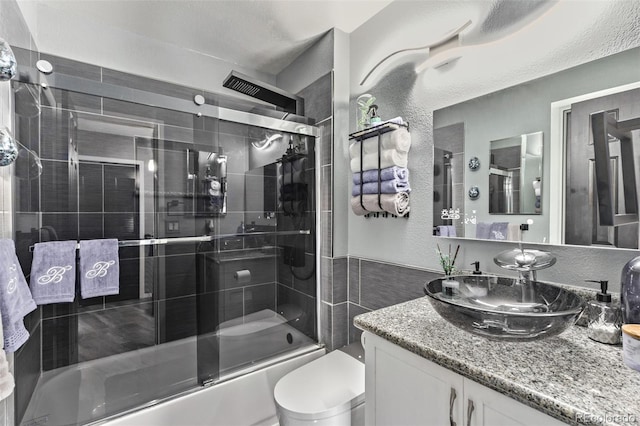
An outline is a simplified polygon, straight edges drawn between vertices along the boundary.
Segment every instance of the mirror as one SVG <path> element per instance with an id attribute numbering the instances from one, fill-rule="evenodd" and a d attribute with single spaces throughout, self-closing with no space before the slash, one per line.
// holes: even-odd
<path id="1" fill-rule="evenodd" d="M 593 150 L 593 135 L 589 115 L 602 110 L 608 111 L 613 116 L 620 110 L 625 115 L 616 119 L 624 121 L 640 117 L 640 112 L 627 111 L 615 100 L 589 101 L 613 93 L 621 93 L 640 87 L 640 47 L 628 50 L 457 104 L 434 111 L 433 235 L 463 238 L 519 240 L 523 242 L 618 247 L 637 247 L 640 240 L 636 225 L 600 225 L 597 188 Z M 521 161 L 519 173 L 511 175 L 511 187 L 505 190 L 505 170 L 516 165 L 502 164 L 497 150 L 511 146 L 514 151 L 523 150 L 522 135 L 532 135 L 531 147 L 524 150 L 542 154 Z M 616 165 L 617 145 L 610 143 L 612 170 L 623 172 Z M 472 200 L 466 193 L 476 185 L 480 196 Z M 612 212 L 616 215 L 632 211 L 620 201 L 621 209 Z M 472 158 L 477 159 L 478 168 L 468 167 Z M 640 164 L 635 164 L 636 177 L 640 177 Z M 633 138 L 638 139 L 640 131 L 631 131 Z M 640 97 L 629 104 L 640 105 Z M 633 241 L 622 241 L 629 233 Z M 501 232 L 487 232 L 492 226 Z M 613 186 L 611 192 L 624 190 Z M 569 178 L 578 182 L 571 187 Z"/>
<path id="2" fill-rule="evenodd" d="M 543 157 L 543 132 L 524 134 L 490 142 L 489 191 L 489 214 L 541 214 L 542 163 Z"/>

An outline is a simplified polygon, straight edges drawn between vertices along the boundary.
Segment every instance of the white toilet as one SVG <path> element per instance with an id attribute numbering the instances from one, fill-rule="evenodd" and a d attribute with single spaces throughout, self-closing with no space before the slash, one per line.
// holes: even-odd
<path id="1" fill-rule="evenodd" d="M 304 425 L 325 426 L 364 426 L 365 369 L 364 363 L 340 350 L 335 350 L 287 374 L 278 381 L 274 390 L 274 396 L 278 416 L 281 426 L 300 426 Z"/>

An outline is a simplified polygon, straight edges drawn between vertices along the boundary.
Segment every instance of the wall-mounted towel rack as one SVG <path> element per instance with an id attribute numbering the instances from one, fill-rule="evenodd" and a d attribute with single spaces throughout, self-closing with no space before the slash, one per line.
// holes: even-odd
<path id="1" fill-rule="evenodd" d="M 124 240 L 118 241 L 118 247 L 135 247 L 157 245 L 164 245 L 184 243 L 203 242 L 209 242 L 226 238 L 272 236 L 303 235 L 309 235 L 311 230 L 296 230 L 294 231 L 253 232 L 245 233 L 226 234 L 184 237 L 160 238 L 153 238 L 134 240 Z M 28 251 L 33 251 L 34 246 L 30 246 Z M 80 246 L 78 242 L 75 249 L 79 249 Z"/>
<path id="2" fill-rule="evenodd" d="M 389 122 L 384 122 L 384 123 L 374 126 L 368 128 L 360 131 L 355 132 L 349 135 L 349 140 L 361 141 L 370 137 L 379 136 L 383 134 L 403 127 L 409 130 L 410 127 L 408 122 L 403 123 Z"/>
<path id="3" fill-rule="evenodd" d="M 360 153 L 359 162 L 359 169 L 360 179 L 359 186 L 360 184 L 359 203 L 361 208 L 366 211 L 368 210 L 365 206 L 363 200 L 364 192 L 363 187 L 364 181 L 363 177 L 364 169 L 364 145 L 363 141 L 373 137 L 377 137 L 377 168 L 378 172 L 377 183 L 377 204 L 380 210 L 384 210 L 381 200 L 382 190 L 382 172 L 381 155 L 382 147 L 381 136 L 386 133 L 404 128 L 408 131 L 410 127 L 408 122 L 404 122 L 395 119 L 366 129 L 355 132 L 349 135 L 349 139 L 360 143 L 359 149 Z M 397 215 L 384 211 L 382 212 L 371 212 L 363 216 L 367 218 L 374 217 L 400 217 Z M 408 212 L 401 217 L 409 218 L 409 212 Z"/>

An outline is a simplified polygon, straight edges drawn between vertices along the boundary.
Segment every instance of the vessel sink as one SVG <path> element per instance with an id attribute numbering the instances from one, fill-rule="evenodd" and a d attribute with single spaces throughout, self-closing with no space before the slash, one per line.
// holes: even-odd
<path id="1" fill-rule="evenodd" d="M 515 278 L 482 275 L 454 276 L 453 278 L 460 283 L 457 294 L 449 295 L 442 292 L 442 278 L 426 283 L 424 290 L 434 308 L 445 320 L 466 331 L 493 339 L 515 341 L 531 341 L 557 335 L 575 323 L 584 306 L 584 302 L 581 297 L 574 293 L 558 286 L 537 281 L 525 281 Z"/>

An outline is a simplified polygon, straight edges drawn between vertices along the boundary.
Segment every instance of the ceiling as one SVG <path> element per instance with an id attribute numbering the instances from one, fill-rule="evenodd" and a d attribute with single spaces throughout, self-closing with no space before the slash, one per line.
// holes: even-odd
<path id="1" fill-rule="evenodd" d="M 350 33 L 389 4 L 392 0 L 335 0 L 329 1 L 287 0 L 59 0 L 29 0 L 30 3 L 56 9 L 64 13 L 83 17 L 87 20 L 178 46 L 249 68 L 276 75 L 330 29 L 334 27 Z"/>
<path id="2" fill-rule="evenodd" d="M 466 60 L 470 73 L 488 72 L 488 81 L 502 79 L 505 74 L 524 77 L 529 70 L 544 69 L 551 73 L 555 64 L 570 66 L 614 52 L 608 46 L 620 46 L 620 50 L 640 43 L 636 18 L 640 10 L 638 0 L 18 0 L 34 32 L 36 43 L 42 51 L 78 60 L 188 84 L 212 81 L 222 81 L 225 75 L 214 75 L 214 67 L 201 67 L 204 71 L 182 69 L 173 63 L 186 63 L 183 55 L 165 66 L 154 60 L 167 43 L 180 49 L 173 49 L 174 55 L 198 53 L 213 63 L 218 59 L 265 81 L 271 81 L 297 57 L 333 27 L 352 34 L 350 62 L 353 90 L 369 90 L 358 83 L 376 64 L 399 50 L 428 46 L 454 28 L 469 20 L 473 23 L 460 34 L 460 46 L 465 48 L 465 60 L 437 75 L 437 87 L 456 87 Z M 408 59 L 396 54 L 378 68 L 378 75 L 407 63 Z M 417 63 L 424 62 L 433 52 L 423 49 L 409 49 Z M 136 49 L 128 49 L 135 38 Z M 120 52 L 135 56 L 132 61 Z M 105 33 L 115 37 L 105 40 Z M 504 73 L 495 73 L 496 66 Z"/>

